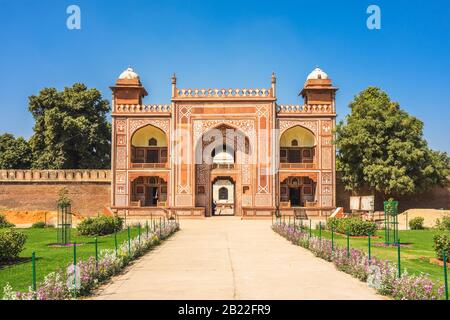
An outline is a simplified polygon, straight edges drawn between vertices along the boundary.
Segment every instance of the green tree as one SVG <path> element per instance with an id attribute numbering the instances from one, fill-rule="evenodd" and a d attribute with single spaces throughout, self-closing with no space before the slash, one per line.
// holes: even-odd
<path id="1" fill-rule="evenodd" d="M 28 143 L 24 138 L 20 137 L 16 138 L 12 134 L 6 133 L 0 136 L 0 169 L 29 169 L 31 165 L 32 161 L 32 154 L 31 149 Z"/>
<path id="2" fill-rule="evenodd" d="M 45 88 L 36 96 L 29 97 L 29 109 L 35 119 L 34 134 L 30 140 L 34 158 L 32 168 L 43 169 L 87 169 L 106 168 L 110 166 L 111 127 L 106 117 L 110 109 L 108 101 L 103 99 L 100 92 L 96 89 L 88 89 L 84 84 L 76 83 L 71 87 L 67 87 L 62 91 L 58 92 L 55 88 Z"/>
<path id="3" fill-rule="evenodd" d="M 390 100 L 389 96 L 379 88 L 369 87 L 356 96 L 350 104 L 351 112 L 346 118 L 345 122 L 341 121 L 336 128 L 336 144 L 338 151 L 338 170 L 343 172 L 342 180 L 348 190 L 358 191 L 365 185 L 373 191 L 382 192 L 386 197 L 410 194 L 423 191 L 434 185 L 445 185 L 450 171 L 450 159 L 446 153 L 431 150 L 423 137 L 423 123 L 400 108 L 399 104 Z"/>

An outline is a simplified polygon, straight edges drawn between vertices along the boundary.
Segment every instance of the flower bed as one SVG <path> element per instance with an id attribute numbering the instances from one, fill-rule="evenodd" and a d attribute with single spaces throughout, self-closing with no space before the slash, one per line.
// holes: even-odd
<path id="1" fill-rule="evenodd" d="M 172 221 L 163 226 L 160 231 L 158 228 L 155 232 L 143 233 L 140 237 L 131 238 L 130 245 L 126 239 L 117 249 L 117 253 L 115 249 L 100 250 L 98 261 L 92 255 L 89 259 L 77 261 L 76 266 L 72 264 L 68 266 L 66 270 L 59 270 L 51 273 L 46 276 L 43 282 L 38 283 L 36 292 L 30 287 L 27 292 L 14 291 L 8 283 L 4 288 L 3 300 L 66 300 L 89 295 L 97 286 L 122 270 L 132 261 L 141 256 L 153 247 L 179 230 L 179 223 Z"/>
<path id="2" fill-rule="evenodd" d="M 334 249 L 331 240 L 308 235 L 310 234 L 304 230 L 300 230 L 284 223 L 277 223 L 272 226 L 273 230 L 293 243 L 293 244 L 301 246 L 313 252 L 316 256 L 331 262 L 340 270 L 345 272 L 357 278 L 362 281 L 366 281 L 369 285 L 377 290 L 382 295 L 390 296 L 395 299 L 404 300 L 436 300 L 444 298 L 444 287 L 441 285 L 432 281 L 425 274 L 417 275 L 411 275 L 404 271 L 399 278 L 396 264 L 387 260 L 383 260 L 373 257 L 369 260 L 368 254 L 360 250 L 351 248 L 348 255 L 347 248 L 338 246 L 334 243 Z"/>

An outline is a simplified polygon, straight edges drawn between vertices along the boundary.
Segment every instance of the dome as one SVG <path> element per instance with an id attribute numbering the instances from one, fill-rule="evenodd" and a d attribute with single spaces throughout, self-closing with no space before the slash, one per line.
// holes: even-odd
<path id="1" fill-rule="evenodd" d="M 317 67 L 308 75 L 307 80 L 316 79 L 328 79 L 328 76 L 324 71 Z"/>
<path id="2" fill-rule="evenodd" d="M 121 73 L 118 79 L 126 79 L 128 80 L 139 79 L 139 75 L 137 73 L 136 74 L 132 68 L 127 68 L 126 70 Z"/>

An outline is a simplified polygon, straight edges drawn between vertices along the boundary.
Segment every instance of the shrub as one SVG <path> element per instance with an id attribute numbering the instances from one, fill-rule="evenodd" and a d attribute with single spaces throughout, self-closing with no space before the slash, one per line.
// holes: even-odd
<path id="1" fill-rule="evenodd" d="M 450 238 L 448 235 L 444 234 L 437 234 L 433 237 L 434 245 L 433 243 L 433 248 L 435 249 L 437 256 L 440 260 L 443 260 L 443 251 L 447 252 L 446 253 L 447 261 L 449 261 L 450 259 Z"/>
<path id="2" fill-rule="evenodd" d="M 377 229 L 376 223 L 368 221 L 363 221 L 362 219 L 355 217 L 351 217 L 349 218 L 329 218 L 327 222 L 327 227 L 329 230 L 333 229 L 339 233 L 346 234 L 348 230 L 350 236 L 363 236 L 374 235 Z"/>
<path id="3" fill-rule="evenodd" d="M 0 214 L 0 228 L 11 228 L 15 226 L 15 225 L 7 221 L 6 216 L 2 214 Z"/>
<path id="4" fill-rule="evenodd" d="M 21 251 L 22 251 L 27 238 L 26 235 L 13 229 L 2 229 L 0 232 L 0 261 L 16 259 Z"/>
<path id="5" fill-rule="evenodd" d="M 450 216 L 447 215 L 447 216 L 442 217 L 442 221 L 441 219 L 437 219 L 436 222 L 436 228 L 439 230 L 450 230 Z"/>
<path id="6" fill-rule="evenodd" d="M 45 228 L 47 226 L 45 222 L 41 221 L 33 223 L 32 228 Z"/>
<path id="7" fill-rule="evenodd" d="M 94 235 L 98 236 L 110 234 L 121 230 L 123 226 L 123 219 L 117 216 L 112 217 L 104 216 L 93 218 L 88 218 L 82 221 L 78 226 L 78 233 L 81 235 Z"/>
<path id="8" fill-rule="evenodd" d="M 424 228 L 424 218 L 422 217 L 415 217 L 409 221 L 409 226 L 411 230 L 423 230 Z"/>

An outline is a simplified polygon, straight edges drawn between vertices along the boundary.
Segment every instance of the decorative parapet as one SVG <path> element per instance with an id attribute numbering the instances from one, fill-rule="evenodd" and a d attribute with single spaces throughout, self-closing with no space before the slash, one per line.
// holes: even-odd
<path id="1" fill-rule="evenodd" d="M 0 170 L 0 183 L 9 182 L 33 182 L 37 183 L 54 182 L 96 182 L 107 183 L 111 182 L 111 170 Z"/>
<path id="2" fill-rule="evenodd" d="M 324 104 L 320 105 L 277 105 L 277 113 L 282 114 L 330 114 L 334 113 L 334 111 L 331 104 Z"/>
<path id="3" fill-rule="evenodd" d="M 272 89 L 220 89 L 180 89 L 176 88 L 174 99 L 181 98 L 181 99 L 186 98 L 190 99 L 194 98 L 205 99 L 211 98 L 230 99 L 246 99 L 273 98 L 273 93 Z"/>
<path id="4" fill-rule="evenodd" d="M 120 104 L 115 106 L 115 113 L 127 113 L 125 114 L 134 113 L 140 113 L 161 114 L 170 114 L 172 109 L 172 106 L 167 104 L 161 105 L 124 105 Z"/>

